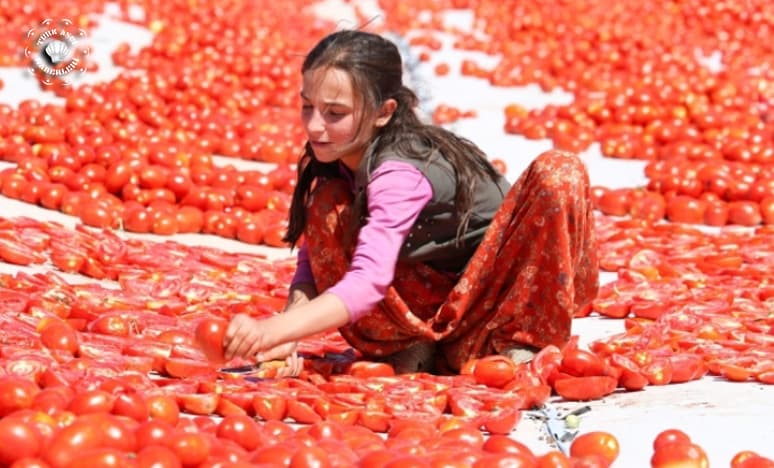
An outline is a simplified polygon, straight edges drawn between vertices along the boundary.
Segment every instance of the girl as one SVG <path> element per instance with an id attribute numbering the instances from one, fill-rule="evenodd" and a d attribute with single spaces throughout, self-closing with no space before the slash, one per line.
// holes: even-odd
<path id="1" fill-rule="evenodd" d="M 259 320 L 237 314 L 229 324 L 224 343 L 227 358 L 287 359 L 280 375 L 297 375 L 303 366 L 295 351 L 296 341 L 336 327 L 352 346 L 369 359 L 387 359 L 398 372 L 457 371 L 469 359 L 497 352 L 519 361 L 529 360 L 536 350 L 549 344 L 561 345 L 569 339 L 573 313 L 593 300 L 599 285 L 588 177 L 583 165 L 575 155 L 552 150 L 537 157 L 511 188 L 475 145 L 441 128 L 422 123 L 415 113 L 416 95 L 403 85 L 401 55 L 394 44 L 378 35 L 359 31 L 339 31 L 326 37 L 310 51 L 302 66 L 302 121 L 308 137 L 291 206 L 287 241 L 294 246 L 303 238 L 285 313 Z"/>

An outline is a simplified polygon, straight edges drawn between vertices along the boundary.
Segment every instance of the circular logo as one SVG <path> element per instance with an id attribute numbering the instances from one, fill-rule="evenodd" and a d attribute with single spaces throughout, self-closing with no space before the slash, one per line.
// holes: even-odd
<path id="1" fill-rule="evenodd" d="M 86 33 L 81 29 L 75 28 L 70 20 L 64 19 L 56 21 L 48 18 L 27 33 L 27 43 L 25 49 L 25 56 L 30 60 L 29 70 L 45 84 L 53 84 L 56 80 L 70 85 L 74 77 L 85 71 L 87 66 L 86 59 L 90 51 L 82 41 L 86 37 Z"/>

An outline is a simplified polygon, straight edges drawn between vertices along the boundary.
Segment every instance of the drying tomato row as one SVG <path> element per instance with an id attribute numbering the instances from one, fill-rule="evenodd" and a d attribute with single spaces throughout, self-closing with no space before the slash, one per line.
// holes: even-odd
<path id="1" fill-rule="evenodd" d="M 127 133 L 125 126 L 116 126 L 112 133 L 93 121 L 80 121 L 60 111 L 27 100 L 21 110 L 25 119 L 39 119 L 45 116 L 59 115 L 62 120 L 74 120 L 61 135 L 46 135 L 48 141 L 42 142 L 31 135 L 0 138 L 0 157 L 17 163 L 17 167 L 5 169 L 0 176 L 0 189 L 3 195 L 80 217 L 85 224 L 98 227 L 122 228 L 132 232 L 166 234 L 199 232 L 215 234 L 248 242 L 281 246 L 285 220 L 295 179 L 295 169 L 287 164 L 269 171 L 241 171 L 229 165 L 224 167 L 215 166 L 210 156 L 185 144 L 139 143 L 135 132 Z M 90 131 L 98 132 L 95 141 L 74 143 Z M 123 137 L 114 132 L 125 132 Z"/>
<path id="2" fill-rule="evenodd" d="M 724 228 L 713 234 L 686 225 L 654 224 L 648 221 L 599 217 L 597 225 L 601 249 L 600 263 L 602 268 L 619 273 L 616 280 L 603 286 L 587 313 L 595 312 L 611 318 L 626 318 L 625 333 L 594 342 L 590 348 L 598 354 L 629 362 L 629 366 L 641 371 L 648 368 L 662 373 L 657 380 L 647 379 L 651 383 L 665 383 L 689 380 L 695 375 L 690 368 L 737 381 L 755 380 L 769 384 L 774 383 L 774 344 L 770 311 L 774 293 L 770 280 L 774 256 L 774 231 L 767 227 L 760 227 L 755 230 Z"/>
<path id="3" fill-rule="evenodd" d="M 476 429 L 457 420 L 448 420 L 436 425 L 414 420 L 406 420 L 391 427 L 385 439 L 364 428 L 340 422 L 316 422 L 297 429 L 278 421 L 259 422 L 242 414 L 229 414 L 218 420 L 202 417 L 185 418 L 176 413 L 166 397 L 152 397 L 143 402 L 137 393 L 120 393 L 113 398 L 82 398 L 65 387 L 38 388 L 26 382 L 4 377 L 4 388 L 15 390 L 15 400 L 2 408 L 0 463 L 16 468 L 38 466 L 58 468 L 89 466 L 153 467 L 189 466 L 208 467 L 290 466 L 295 467 L 328 466 L 335 467 L 474 466 L 482 468 L 500 466 L 609 466 L 618 456 L 620 448 L 616 437 L 606 432 L 592 432 L 581 435 L 572 444 L 569 457 L 557 451 L 537 454 L 524 444 L 505 436 L 493 435 L 486 438 Z M 658 434 L 653 443 L 652 467 L 661 468 L 682 462 L 690 466 L 707 466 L 707 454 L 682 431 L 670 429 Z M 731 463 L 732 468 L 765 467 L 771 461 L 750 451 L 737 452 Z"/>
<path id="4" fill-rule="evenodd" d="M 173 398 L 163 395 L 148 396 L 126 389 L 77 393 L 65 386 L 40 388 L 33 383 L 14 377 L 0 377 L 7 396 L 0 408 L 0 463 L 14 467 L 49 466 L 54 467 L 106 466 L 139 467 L 162 466 L 238 467 L 264 464 L 271 466 L 393 467 L 412 466 L 536 466 L 557 467 L 584 466 L 607 467 L 617 459 L 621 447 L 614 435 L 604 432 L 589 432 L 576 437 L 567 456 L 556 450 L 538 454 L 522 443 L 503 435 L 491 434 L 486 437 L 476 428 L 459 419 L 444 419 L 433 425 L 424 420 L 406 419 L 391 424 L 384 438 L 365 428 L 342 421 L 316 421 L 297 429 L 273 418 L 262 423 L 240 412 L 230 412 L 218 420 L 207 417 L 185 417 L 179 413 Z M 683 432 L 676 429 L 666 429 L 654 438 L 651 466 L 658 468 L 673 466 L 708 466 L 707 454 Z M 770 467 L 773 461 L 747 449 L 736 453 L 730 462 L 732 468 Z"/>

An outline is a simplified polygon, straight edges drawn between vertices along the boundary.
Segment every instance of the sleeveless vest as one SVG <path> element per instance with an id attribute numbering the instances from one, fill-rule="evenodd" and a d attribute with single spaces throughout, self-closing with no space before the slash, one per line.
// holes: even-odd
<path id="1" fill-rule="evenodd" d="M 441 271 L 458 273 L 462 271 L 480 243 L 495 213 L 500 206 L 505 194 L 510 187 L 510 183 L 502 176 L 496 181 L 487 178 L 479 179 L 475 190 L 472 211 L 466 231 L 462 235 L 458 245 L 456 238 L 459 221 L 454 214 L 454 202 L 456 191 L 456 175 L 452 166 L 436 149 L 432 150 L 417 139 L 410 142 L 418 154 L 430 152 L 428 158 L 418 159 L 399 153 L 389 146 L 379 154 L 374 154 L 376 141 L 368 148 L 360 165 L 354 175 L 355 196 L 365 196 L 365 188 L 372 172 L 383 162 L 389 160 L 405 162 L 417 168 L 428 180 L 432 186 L 433 196 L 421 212 L 402 247 L 399 256 L 399 261 L 421 262 Z"/>

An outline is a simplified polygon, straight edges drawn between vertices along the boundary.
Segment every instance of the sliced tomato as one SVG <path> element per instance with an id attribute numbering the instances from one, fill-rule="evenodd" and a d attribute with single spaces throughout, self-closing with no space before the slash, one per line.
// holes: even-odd
<path id="1" fill-rule="evenodd" d="M 252 407 L 254 410 L 256 415 L 267 421 L 279 421 L 284 420 L 287 415 L 288 417 L 288 400 L 283 396 L 278 394 L 262 393 L 258 393 L 252 399 Z"/>
<path id="2" fill-rule="evenodd" d="M 480 422 L 482 428 L 491 434 L 510 434 L 516 427 L 521 419 L 521 411 L 513 407 L 499 408 L 489 412 L 479 415 L 478 421 Z"/>
<path id="3" fill-rule="evenodd" d="M 563 354 L 560 369 L 561 371 L 571 375 L 579 377 L 588 376 L 599 376 L 605 374 L 605 364 L 604 360 L 592 352 L 581 349 L 571 349 Z"/>
<path id="4" fill-rule="evenodd" d="M 180 394 L 176 395 L 177 401 L 180 409 L 187 413 L 198 415 L 210 415 L 215 413 L 218 408 L 220 397 L 219 393 L 198 393 L 194 394 Z"/>
<path id="5" fill-rule="evenodd" d="M 164 362 L 164 369 L 167 374 L 172 377 L 181 378 L 200 377 L 209 376 L 214 378 L 216 376 L 216 372 L 210 364 L 204 361 L 182 358 L 167 358 Z"/>
<path id="6" fill-rule="evenodd" d="M 573 377 L 561 379 L 554 382 L 554 388 L 558 394 L 566 400 L 577 401 L 581 401 L 598 399 L 610 394 L 614 391 L 617 385 L 617 381 L 613 377 L 605 376 L 589 376 L 585 377 Z"/>
<path id="7" fill-rule="evenodd" d="M 322 417 L 314 411 L 313 407 L 309 404 L 295 399 L 286 399 L 287 407 L 287 416 L 298 423 L 303 424 L 314 424 L 322 421 Z"/>

